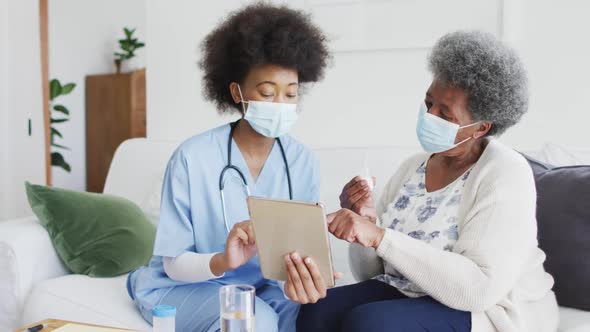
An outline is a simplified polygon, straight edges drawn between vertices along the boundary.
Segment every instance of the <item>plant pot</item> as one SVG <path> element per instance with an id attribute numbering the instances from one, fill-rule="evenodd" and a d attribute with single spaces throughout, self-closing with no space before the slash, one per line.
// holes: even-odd
<path id="1" fill-rule="evenodd" d="M 116 73 L 119 74 L 121 73 L 121 67 L 122 61 L 118 59 L 114 60 L 114 61 L 116 69 Z"/>
<path id="2" fill-rule="evenodd" d="M 116 68 L 116 72 L 117 74 L 130 72 L 143 68 L 141 64 L 141 63 L 137 57 L 133 57 L 133 58 L 126 60 L 114 60 L 114 61 Z"/>

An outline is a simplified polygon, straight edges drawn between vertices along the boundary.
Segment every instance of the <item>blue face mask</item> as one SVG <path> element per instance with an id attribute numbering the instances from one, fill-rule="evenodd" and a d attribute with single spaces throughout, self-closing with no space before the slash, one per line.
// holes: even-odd
<path id="1" fill-rule="evenodd" d="M 427 112 L 426 106 L 423 103 L 420 108 L 416 130 L 417 136 L 423 149 L 427 152 L 432 153 L 438 153 L 450 150 L 471 139 L 473 137 L 470 137 L 456 144 L 454 143 L 458 132 L 460 129 L 470 127 L 478 124 L 481 122 L 478 122 L 462 127 L 457 124 L 450 122 Z"/>
<path id="2" fill-rule="evenodd" d="M 284 135 L 288 133 L 296 122 L 298 118 L 298 114 L 296 112 L 296 104 L 281 103 L 254 101 L 244 101 L 239 84 L 238 88 L 244 112 L 244 119 L 248 121 L 252 128 L 261 135 L 271 138 L 276 138 Z M 245 104 L 249 104 L 247 110 Z"/>

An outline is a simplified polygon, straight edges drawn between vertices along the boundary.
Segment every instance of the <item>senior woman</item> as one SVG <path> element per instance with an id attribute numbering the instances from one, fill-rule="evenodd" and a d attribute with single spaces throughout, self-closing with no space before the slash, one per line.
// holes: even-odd
<path id="1" fill-rule="evenodd" d="M 420 111 L 417 126 L 417 136 L 426 153 L 417 155 L 405 161 L 387 184 L 375 211 L 367 181 L 357 178 L 346 184 L 340 197 L 343 209 L 328 216 L 329 229 L 337 237 L 352 243 L 350 257 L 354 275 L 365 282 L 329 290 L 325 299 L 302 307 L 298 320 L 298 331 L 497 331 L 501 332 L 555 331 L 557 324 L 557 305 L 552 291 L 553 279 L 543 269 L 544 253 L 537 247 L 536 192 L 532 172 L 525 159 L 513 150 L 494 139 L 519 121 L 527 109 L 528 97 L 526 72 L 516 53 L 489 34 L 478 32 L 457 32 L 441 37 L 428 59 L 433 78 Z"/>

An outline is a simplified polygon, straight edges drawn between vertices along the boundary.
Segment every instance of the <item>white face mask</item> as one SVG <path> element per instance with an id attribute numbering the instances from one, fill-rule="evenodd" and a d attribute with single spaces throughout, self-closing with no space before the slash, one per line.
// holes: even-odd
<path id="1" fill-rule="evenodd" d="M 268 102 L 254 101 L 244 101 L 239 84 L 238 83 L 238 88 L 244 113 L 244 119 L 248 121 L 252 128 L 260 134 L 270 138 L 276 138 L 284 135 L 288 133 L 296 122 L 298 118 L 298 114 L 296 112 L 296 104 Z M 249 104 L 247 110 L 245 104 Z"/>
<path id="2" fill-rule="evenodd" d="M 426 152 L 433 153 L 438 153 L 450 150 L 466 142 L 472 138 L 471 136 L 464 140 L 456 144 L 454 143 L 458 132 L 460 129 L 470 127 L 481 123 L 481 121 L 468 125 L 462 127 L 457 124 L 450 122 L 427 112 L 426 106 L 422 103 L 420 110 L 417 123 L 416 132 L 421 145 Z"/>

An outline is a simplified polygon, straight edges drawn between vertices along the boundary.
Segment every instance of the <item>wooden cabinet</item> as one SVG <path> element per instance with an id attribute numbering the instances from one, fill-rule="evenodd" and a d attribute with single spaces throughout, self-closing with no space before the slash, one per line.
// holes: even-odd
<path id="1" fill-rule="evenodd" d="M 146 95 L 145 70 L 139 70 L 130 73 L 86 76 L 86 150 L 87 190 L 91 192 L 102 192 L 107 174 L 116 148 L 124 141 L 130 138 L 146 137 Z"/>

